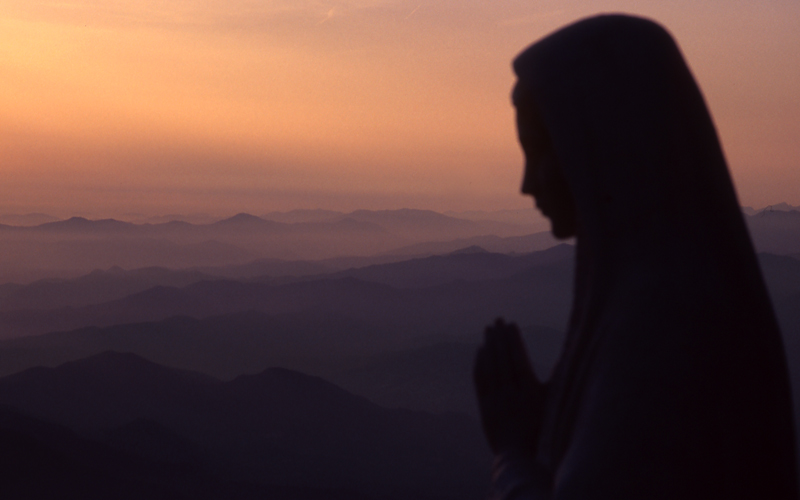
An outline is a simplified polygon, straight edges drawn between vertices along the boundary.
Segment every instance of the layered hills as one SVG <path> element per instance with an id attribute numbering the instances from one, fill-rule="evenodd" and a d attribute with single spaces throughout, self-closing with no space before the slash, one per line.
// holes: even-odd
<path id="1" fill-rule="evenodd" d="M 112 219 L 92 220 L 78 217 L 31 226 L 0 225 L 0 236 L 4 243 L 0 250 L 0 282 L 29 282 L 39 278 L 72 277 L 94 270 L 118 266 L 125 268 L 159 267 L 180 268 L 240 265 L 257 259 L 314 260 L 345 256 L 371 256 L 422 243 L 469 239 L 480 242 L 482 237 L 492 236 L 490 244 L 500 248 L 504 242 L 496 239 L 529 235 L 542 231 L 541 224 L 516 224 L 493 220 L 471 220 L 443 215 L 432 211 L 403 209 L 379 211 L 358 210 L 350 213 L 326 213 L 325 218 L 287 214 L 274 220 L 243 213 L 215 222 L 199 224 L 181 221 L 136 224 Z M 533 240 L 509 243 L 528 252 L 556 244 L 551 237 L 541 236 Z"/>
<path id="2" fill-rule="evenodd" d="M 162 367 L 132 354 L 107 352 L 54 368 L 35 368 L 0 379 L 0 403 L 35 418 L 67 427 L 93 443 L 154 462 L 206 471 L 211 477 L 236 483 L 299 489 L 312 484 L 318 489 L 354 491 L 368 498 L 480 498 L 488 481 L 487 468 L 488 453 L 472 420 L 454 414 L 436 415 L 405 410 L 387 410 L 320 379 L 277 367 L 224 382 L 200 374 Z M 59 444 L 39 433 L 37 441 L 44 450 L 56 448 Z M 66 451 L 76 458 L 78 467 L 84 464 L 76 444 Z"/>
<path id="3" fill-rule="evenodd" d="M 482 497 L 488 474 L 487 453 L 479 431 L 471 378 L 473 356 L 484 326 L 500 315 L 519 323 L 536 371 L 547 379 L 559 355 L 571 304 L 574 247 L 556 241 L 519 212 L 442 214 L 418 210 L 337 212 L 314 210 L 252 216 L 244 213 L 225 220 L 94 221 L 76 218 L 56 222 L 37 215 L 0 227 L 0 405 L 0 465 L 13 476 L 8 491 L 33 491 L 40 498 L 67 491 L 81 498 L 352 498 L 354 499 Z M 800 401 L 800 212 L 777 208 L 746 217 L 783 334 L 792 372 L 796 404 Z"/>

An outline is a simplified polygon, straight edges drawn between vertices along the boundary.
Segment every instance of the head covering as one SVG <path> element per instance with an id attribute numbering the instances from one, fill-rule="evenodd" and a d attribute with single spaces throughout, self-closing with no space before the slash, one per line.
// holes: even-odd
<path id="1" fill-rule="evenodd" d="M 797 498 L 793 429 L 787 367 L 779 332 L 713 124 L 701 94 L 671 35 L 653 21 L 622 15 L 604 15 L 577 22 L 530 46 L 513 63 L 518 79 L 515 95 L 518 106 L 535 106 L 547 130 L 576 204 L 578 221 L 575 299 L 565 349 L 551 384 L 548 410 L 538 455 L 564 487 L 603 498 L 626 492 L 646 498 Z"/>

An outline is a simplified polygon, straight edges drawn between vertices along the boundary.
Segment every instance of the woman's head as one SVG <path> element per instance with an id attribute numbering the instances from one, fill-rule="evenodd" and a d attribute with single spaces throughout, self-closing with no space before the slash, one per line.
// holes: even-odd
<path id="1" fill-rule="evenodd" d="M 696 248 L 698 239 L 723 228 L 729 212 L 737 215 L 739 210 L 715 131 L 703 99 L 677 46 L 666 30 L 650 20 L 621 15 L 607 15 L 586 19 L 550 34 L 521 53 L 513 63 L 518 80 L 513 94 L 521 142 L 526 154 L 527 168 L 523 190 L 534 195 L 540 208 L 551 218 L 555 236 L 567 236 L 579 231 L 578 237 L 607 258 L 617 258 L 621 248 L 634 249 L 640 255 L 664 257 L 666 247 Z M 720 235 L 719 242 L 729 237 Z"/>

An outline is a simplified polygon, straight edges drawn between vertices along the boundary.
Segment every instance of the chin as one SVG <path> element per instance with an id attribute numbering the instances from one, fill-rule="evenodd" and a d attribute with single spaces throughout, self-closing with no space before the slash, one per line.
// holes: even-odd
<path id="1" fill-rule="evenodd" d="M 575 224 L 568 224 L 556 222 L 551 220 L 551 232 L 555 238 L 563 240 L 564 239 L 568 239 L 574 237 L 576 234 L 576 229 L 577 229 Z"/>

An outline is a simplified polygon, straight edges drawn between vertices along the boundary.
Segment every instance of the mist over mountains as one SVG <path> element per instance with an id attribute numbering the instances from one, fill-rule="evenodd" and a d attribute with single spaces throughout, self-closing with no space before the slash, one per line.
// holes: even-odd
<path id="1" fill-rule="evenodd" d="M 258 281 L 213 280 L 196 282 L 184 287 L 158 286 L 111 301 L 78 307 L 48 307 L 48 302 L 28 300 L 26 306 L 39 305 L 36 309 L 16 309 L 7 306 L 0 309 L 0 339 L 74 328 L 160 320 L 177 315 L 204 317 L 242 311 L 258 311 L 269 314 L 333 312 L 380 326 L 399 339 L 449 335 L 470 331 L 500 315 L 517 318 L 522 325 L 531 324 L 558 327 L 565 323 L 570 303 L 572 247 L 564 245 L 543 253 L 516 257 L 485 253 L 457 254 L 442 258 L 437 256 L 319 276 L 294 279 L 276 284 Z M 8 297 L 8 302 L 21 301 L 20 296 L 26 296 L 24 287 Z"/>
<path id="2" fill-rule="evenodd" d="M 30 226 L 0 225 L 0 282 L 23 283 L 45 278 L 78 276 L 94 270 L 119 266 L 126 269 L 149 267 L 185 268 L 242 265 L 258 259 L 316 260 L 340 257 L 392 254 L 395 249 L 407 248 L 400 254 L 409 255 L 408 247 L 416 244 L 473 238 L 471 244 L 480 244 L 480 237 L 492 236 L 493 251 L 503 251 L 503 238 L 529 235 L 544 230 L 533 218 L 530 224 L 515 224 L 493 220 L 470 220 L 446 216 L 432 211 L 403 209 L 390 211 L 359 210 L 346 214 L 314 211 L 273 215 L 278 221 L 243 213 L 211 223 L 197 224 L 176 220 L 167 222 L 137 224 L 112 219 L 92 220 L 78 217 Z M 530 251 L 547 248 L 557 242 L 551 237 L 543 235 L 527 242 L 511 241 L 516 251 Z M 416 251 L 420 254 L 431 253 L 423 248 Z"/>
<path id="3" fill-rule="evenodd" d="M 15 474 L 8 486 L 43 499 L 67 490 L 83 498 L 351 498 L 355 499 L 482 498 L 488 481 L 489 454 L 479 430 L 471 380 L 473 356 L 484 326 L 499 315 L 520 324 L 536 371 L 546 379 L 559 355 L 571 304 L 574 247 L 558 241 L 517 212 L 444 214 L 417 210 L 340 212 L 309 210 L 256 216 L 244 214 L 212 222 L 87 220 L 82 218 L 0 226 L 0 439 L 2 463 Z M 800 398 L 800 211 L 775 209 L 746 217 L 784 336 L 797 405 Z"/>

